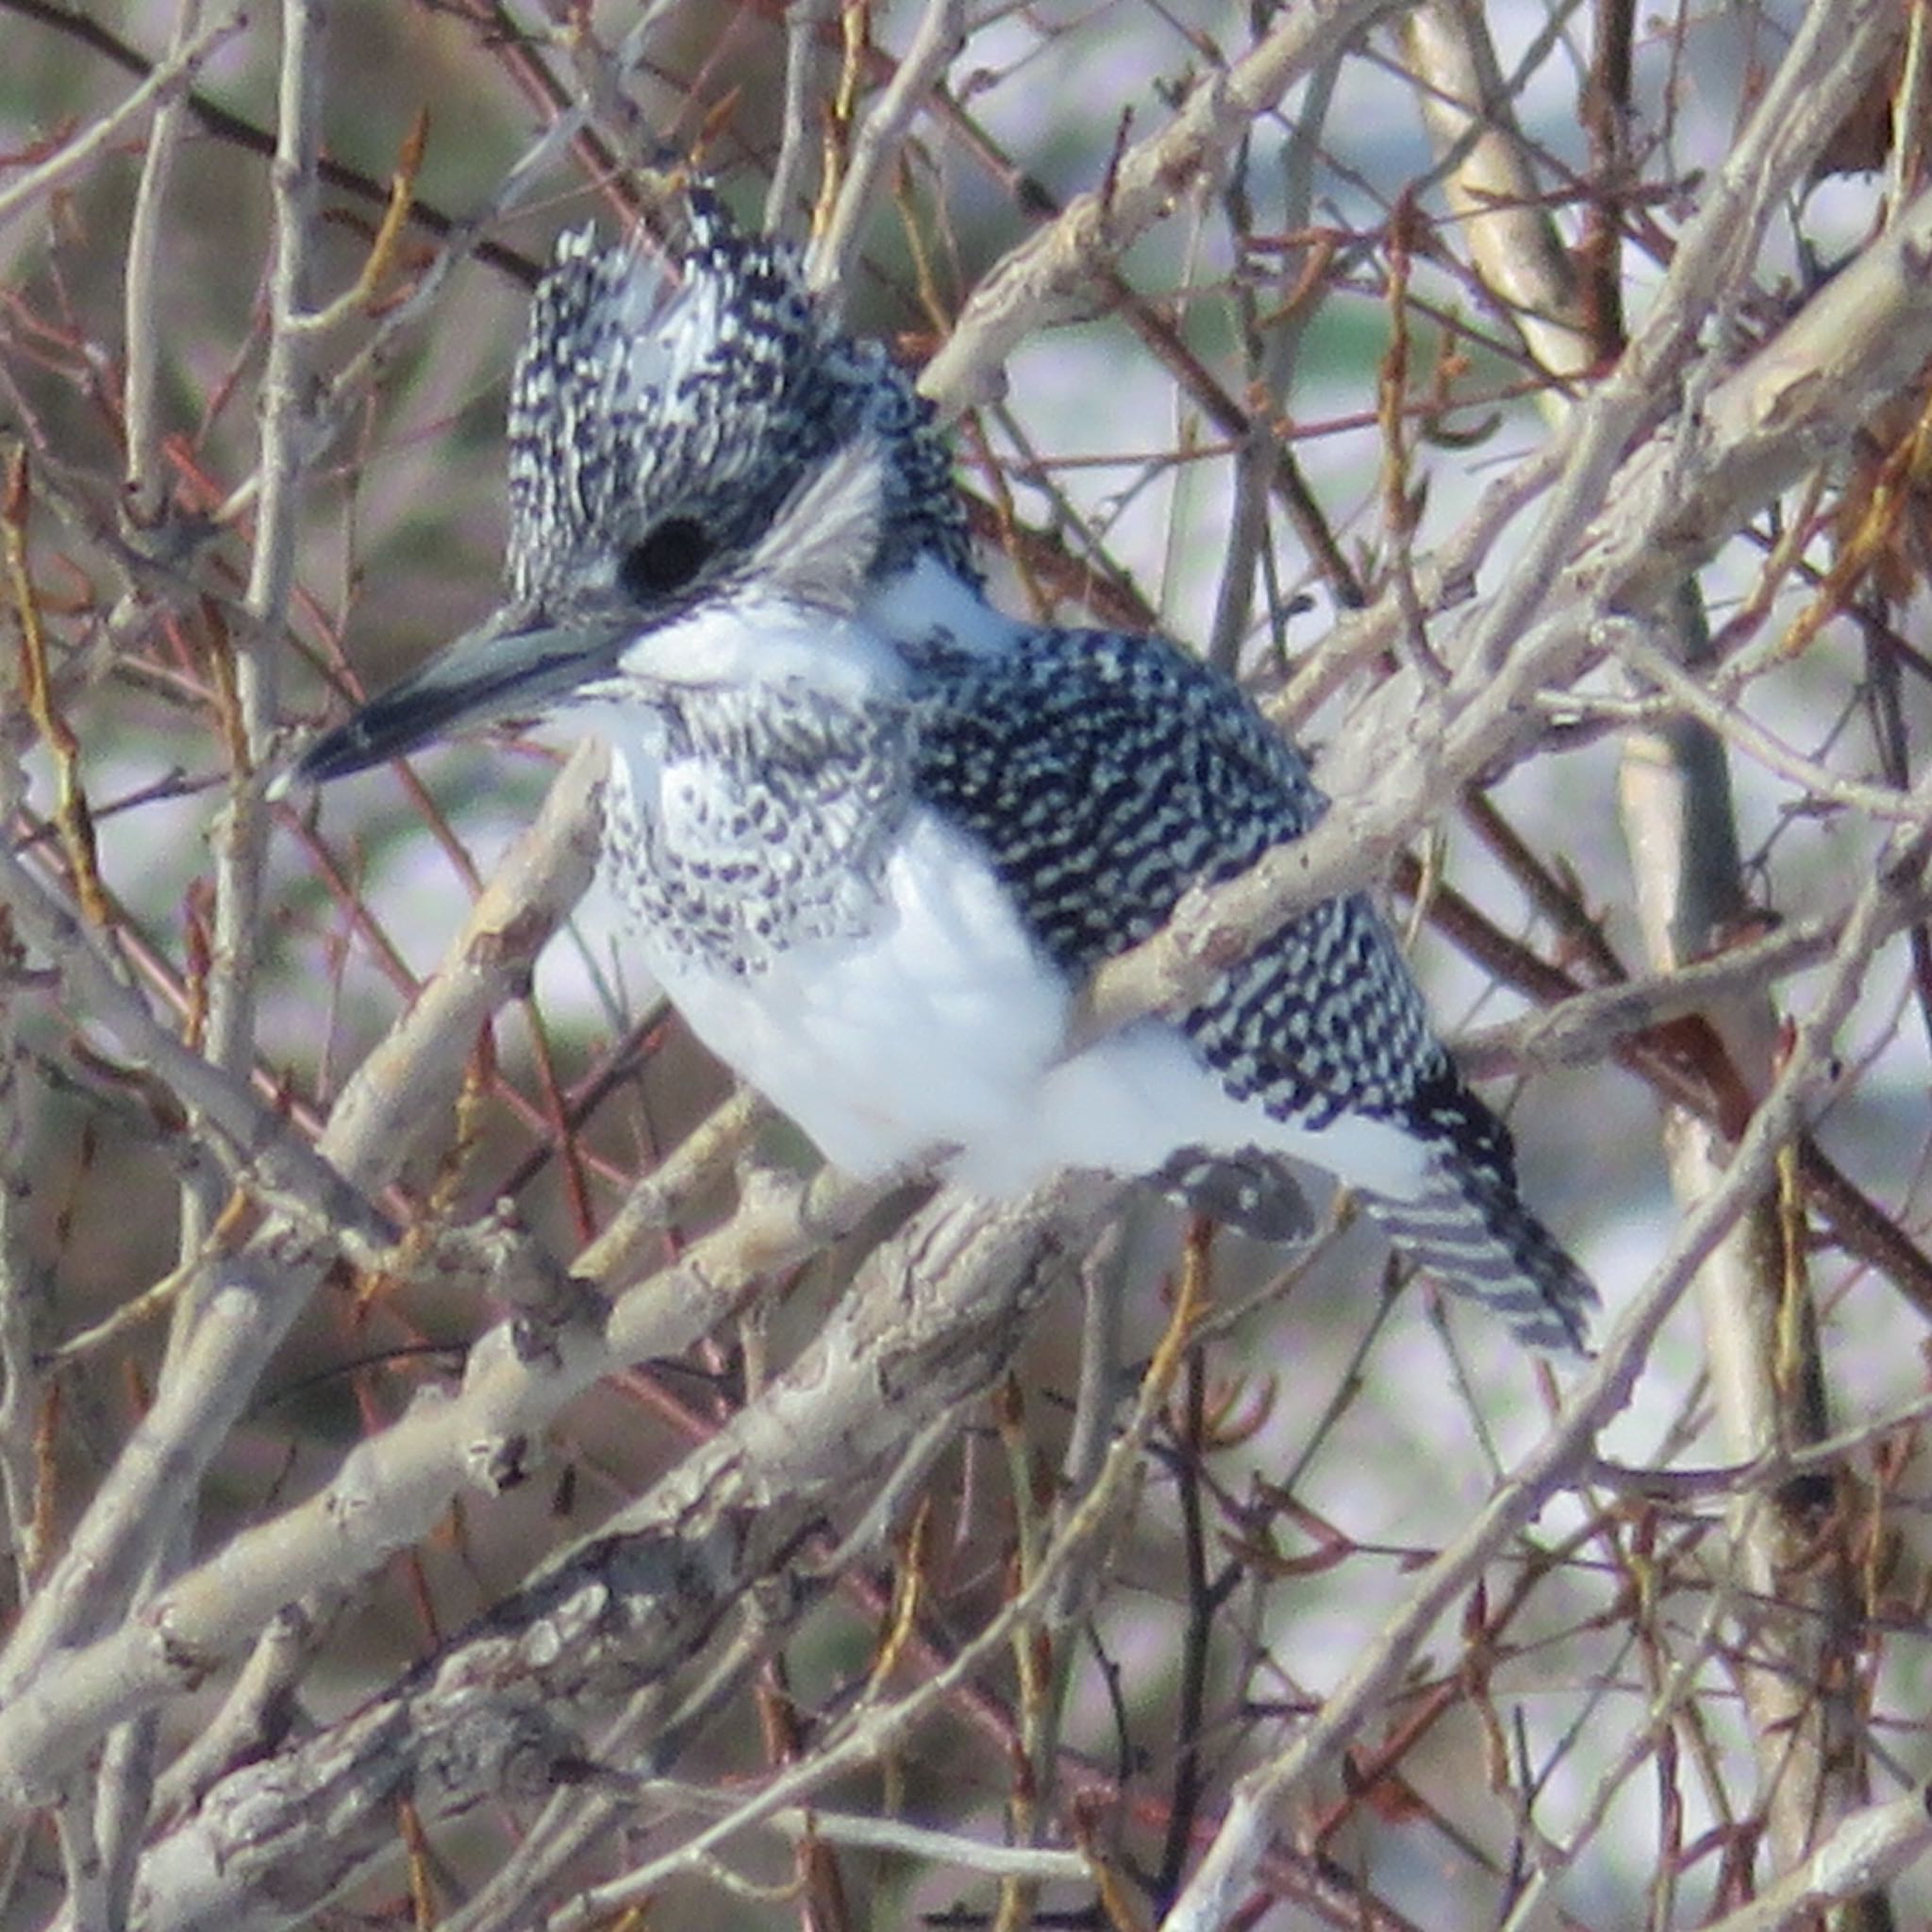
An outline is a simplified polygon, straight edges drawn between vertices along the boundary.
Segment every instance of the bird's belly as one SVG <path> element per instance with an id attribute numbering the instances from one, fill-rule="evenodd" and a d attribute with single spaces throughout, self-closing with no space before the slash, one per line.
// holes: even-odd
<path id="1" fill-rule="evenodd" d="M 874 914 L 863 932 L 786 945 L 745 972 L 645 934 L 650 968 L 699 1039 L 802 1127 L 830 1160 L 857 1174 L 874 1174 L 946 1147 L 970 1147 L 1023 1129 L 1025 1110 L 1058 1055 L 1071 999 L 1066 985 L 1021 926 L 982 858 L 935 819 L 916 818 L 878 878 Z"/>

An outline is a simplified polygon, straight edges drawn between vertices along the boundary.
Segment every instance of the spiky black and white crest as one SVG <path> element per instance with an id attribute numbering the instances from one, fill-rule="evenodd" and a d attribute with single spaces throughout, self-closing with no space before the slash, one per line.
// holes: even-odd
<path id="1" fill-rule="evenodd" d="M 791 244 L 741 231 L 712 192 L 694 189 L 683 248 L 674 261 L 650 261 L 626 247 L 604 247 L 589 228 L 564 234 L 533 305 L 529 332 L 513 378 L 510 410 L 508 585 L 516 604 L 541 608 L 668 515 L 695 518 L 721 552 L 749 551 L 777 514 L 840 452 L 869 437 L 881 446 L 886 467 L 885 541 L 882 568 L 936 546 L 956 568 L 970 569 L 963 522 L 950 483 L 950 460 L 907 375 L 874 344 L 852 341 L 814 304 Z"/>

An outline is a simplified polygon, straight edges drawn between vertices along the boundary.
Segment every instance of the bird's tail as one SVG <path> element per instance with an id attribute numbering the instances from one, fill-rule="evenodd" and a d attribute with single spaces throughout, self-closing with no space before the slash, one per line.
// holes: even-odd
<path id="1" fill-rule="evenodd" d="M 1364 1206 L 1404 1256 L 1455 1291 L 1481 1301 L 1504 1317 L 1525 1345 L 1558 1353 L 1588 1353 L 1588 1314 L 1600 1299 L 1591 1281 L 1522 1201 L 1508 1177 L 1498 1176 L 1445 1149 L 1429 1159 L 1422 1190 L 1412 1197 L 1400 1199 L 1358 1190 Z"/>

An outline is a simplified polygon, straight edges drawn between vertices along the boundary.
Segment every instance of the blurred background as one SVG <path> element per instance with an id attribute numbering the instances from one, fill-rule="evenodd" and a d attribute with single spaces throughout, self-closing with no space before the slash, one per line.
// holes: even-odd
<path id="1" fill-rule="evenodd" d="M 364 1056 L 407 1010 L 508 843 L 536 814 L 569 733 L 496 736 L 247 810 L 258 851 L 225 872 L 218 828 L 253 776 L 485 613 L 496 600 L 504 529 L 502 412 L 531 289 L 556 235 L 675 227 L 675 170 L 695 165 L 745 219 L 806 238 L 854 164 L 853 130 L 875 108 L 940 7 L 344 0 L 327 14 L 312 74 L 324 160 L 305 300 L 341 308 L 306 339 L 287 516 L 292 575 L 263 602 L 258 517 L 283 25 L 274 8 L 0 2 L 0 449 L 14 679 L 5 721 L 12 850 L 75 904 L 148 1008 L 311 1133 Z M 1657 297 L 1680 239 L 1801 27 L 1789 5 L 1634 10 L 1532 0 L 1415 12 L 1342 38 L 1028 331 L 957 425 L 993 595 L 1006 608 L 1066 622 L 1161 629 L 1239 672 L 1345 795 L 1375 774 L 1391 728 L 1370 700 L 1415 658 L 1409 645 L 1337 652 L 1357 612 L 1411 580 L 1554 445 Z M 1579 1480 L 1495 1563 L 1367 1734 L 1281 1822 L 1271 1889 L 1243 1924 L 1699 1926 L 1715 1923 L 1785 1860 L 1770 1822 L 1781 1749 L 1743 1680 L 1790 1603 L 1824 1675 L 1842 1804 L 1927 1775 L 1921 1462 L 1932 959 L 1922 931 L 1899 932 L 1870 964 L 1813 1146 L 1840 1191 L 1821 1197 L 1817 1166 L 1765 1210 L 1782 1225 L 1792 1442 L 1843 1432 L 1786 1594 L 1748 1570 L 1742 1506 L 1721 1481 L 1675 1494 Z M 1096 1880 L 1029 1890 L 914 1850 L 750 1835 L 661 1893 L 650 1924 L 1132 1926 L 1156 1923 L 1222 1817 L 1233 1778 L 1291 1738 L 1406 1596 L 1406 1583 L 1547 1427 L 1563 1377 L 1416 1281 L 1391 1299 L 1387 1249 L 1362 1224 L 1329 1229 L 1307 1255 L 1222 1238 L 1213 1318 L 1158 1424 L 1130 1506 L 1074 1608 L 1039 1637 L 1050 1690 L 1010 1656 L 824 1803 L 988 1840 L 1100 1846 L 1119 1895 Z M 1700 687 L 1790 757 L 1740 753 L 1624 667 L 1587 665 L 1524 754 L 1441 799 L 1391 893 L 1445 1033 L 1468 1041 L 1520 1141 L 1525 1192 L 1601 1283 L 1612 1321 L 1666 1252 L 1686 1188 L 1664 1104 L 1684 1098 L 1607 1033 L 1574 1065 L 1525 1053 L 1521 1023 L 1557 995 L 1675 965 L 1649 948 L 1631 771 L 1657 748 L 1712 774 L 1679 835 L 1728 870 L 1736 920 L 1697 954 L 1816 923 L 1828 942 L 1890 823 L 1874 789 L 1909 786 L 1928 727 L 1920 471 L 1922 395 L 1725 540 L 1695 578 Z M 218 1208 L 189 1107 L 9 941 L 13 1544 L 22 1575 L 54 1556 L 151 1400 L 174 1320 L 167 1308 L 52 1355 L 194 1260 Z M 852 324 L 918 366 L 991 272 L 1291 15 L 1288 9 L 1154 0 L 974 5 L 875 186 L 841 295 Z M 461 1224 L 504 1200 L 559 1258 L 573 1256 L 730 1087 L 629 963 L 616 910 L 595 891 L 475 1044 L 461 1103 L 413 1147 L 380 1205 L 399 1226 Z M 537 1480 L 482 1504 L 343 1593 L 293 1695 L 325 1725 L 515 1589 L 544 1556 L 643 1493 L 810 1341 L 892 1213 L 774 1281 L 741 1322 L 606 1381 L 555 1423 Z M 339 1266 L 320 1284 L 200 1484 L 184 1566 L 315 1493 L 425 1387 L 454 1388 L 469 1343 L 500 1317 L 469 1286 Z M 1031 1320 L 1010 1382 L 924 1484 L 919 1641 L 898 1668 L 933 1672 L 1014 1590 L 1049 1517 L 1095 1338 L 1071 1279 Z M 1876 234 L 1916 185 L 1915 39 L 1875 73 L 1740 257 L 1696 346 L 1740 363 Z M 725 1794 L 808 1755 L 875 1667 L 892 1594 L 891 1552 L 856 1558 L 675 1768 Z M 1599 1450 L 1629 1469 L 1707 1470 L 1748 1461 L 1712 1389 L 1714 1301 L 1685 1300 Z M 1484 76 L 1565 312 L 1526 319 L 1480 236 L 1434 19 Z M 1780 1038 L 1823 983 L 1822 954 L 1741 987 L 1674 1052 L 1718 1094 L 1762 1093 Z M 1115 1311 L 1111 1372 L 1125 1402 L 1170 1310 L 1184 1222 L 1137 1196 L 1096 1264 Z M 524 1822 L 499 1806 L 419 1846 L 414 1895 L 454 1911 Z M 624 1869 L 710 1815 L 706 1802 L 606 1835 L 563 1877 Z M 52 1909 L 61 1864 L 45 1834 L 17 1844 L 12 1894 L 24 1926 Z M 729 1214 L 736 1178 L 722 1172 L 662 1236 L 661 1258 Z M 157 69 L 178 68 L 165 169 L 130 95 Z M 1517 514 L 1474 549 L 1479 600 L 1536 529 Z M 164 1760 L 216 1707 L 225 1680 L 163 1714 Z M 747 1158 L 789 1171 L 817 1158 L 771 1123 Z M 1431 608 L 1428 644 L 1452 662 L 1466 606 Z M 1899 1885 L 1895 1923 L 1927 1913 L 1923 1871 Z M 389 1912 L 394 1872 L 353 1895 Z"/>

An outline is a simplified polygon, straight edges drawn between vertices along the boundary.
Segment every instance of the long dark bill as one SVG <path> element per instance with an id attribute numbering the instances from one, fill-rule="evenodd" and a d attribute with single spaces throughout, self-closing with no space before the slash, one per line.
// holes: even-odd
<path id="1" fill-rule="evenodd" d="M 357 773 L 463 729 L 512 717 L 536 717 L 552 708 L 554 701 L 609 671 L 626 640 L 621 631 L 536 624 L 507 610 L 453 643 L 432 660 L 313 741 L 288 774 L 287 785 L 318 784 Z"/>

